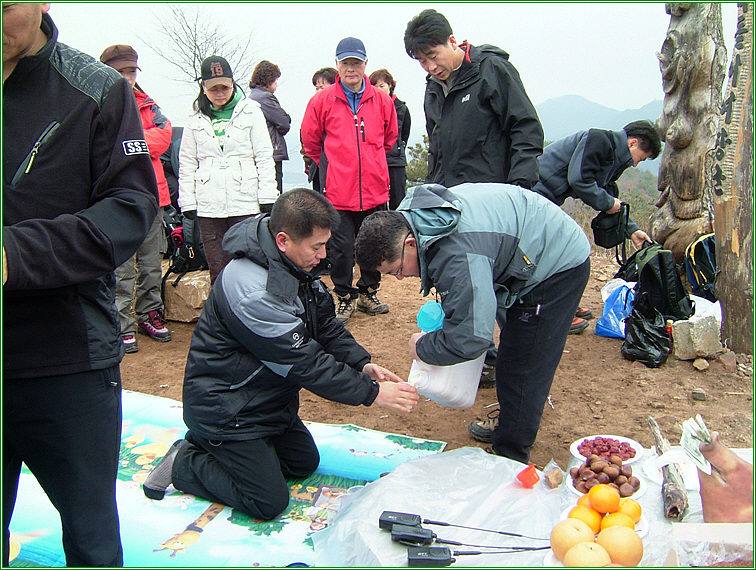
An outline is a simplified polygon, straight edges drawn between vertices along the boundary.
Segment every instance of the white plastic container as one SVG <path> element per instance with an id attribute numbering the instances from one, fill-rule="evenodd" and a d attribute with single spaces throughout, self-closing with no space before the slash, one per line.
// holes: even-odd
<path id="1" fill-rule="evenodd" d="M 409 384 L 415 386 L 420 394 L 440 404 L 448 407 L 464 409 L 470 408 L 474 404 L 486 353 L 484 351 L 480 356 L 473 360 L 461 362 L 453 365 L 445 366 L 432 365 L 419 360 L 413 360 L 408 379 Z"/>

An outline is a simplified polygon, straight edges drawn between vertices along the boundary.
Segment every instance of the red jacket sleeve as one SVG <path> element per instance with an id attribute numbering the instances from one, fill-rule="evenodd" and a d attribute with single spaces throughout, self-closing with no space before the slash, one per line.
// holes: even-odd
<path id="1" fill-rule="evenodd" d="M 302 146 L 307 156 L 308 156 L 319 165 L 323 144 L 324 125 L 322 116 L 323 102 L 326 90 L 324 90 L 313 96 L 308 103 L 302 122 L 300 135 L 301 133 Z"/>
<path id="2" fill-rule="evenodd" d="M 169 147 L 171 142 L 172 132 L 172 126 L 170 122 L 163 114 L 159 106 L 153 103 L 149 109 L 150 120 L 142 120 L 145 138 L 151 157 L 160 157 Z"/>

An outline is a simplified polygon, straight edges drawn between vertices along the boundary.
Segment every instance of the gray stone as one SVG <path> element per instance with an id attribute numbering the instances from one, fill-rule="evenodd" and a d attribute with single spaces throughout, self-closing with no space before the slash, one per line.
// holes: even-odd
<path id="1" fill-rule="evenodd" d="M 695 319 L 675 321 L 672 325 L 673 348 L 675 357 L 681 360 L 693 360 L 697 358 L 713 358 L 723 350 L 720 340 L 719 324 L 713 315 Z"/>
<path id="2" fill-rule="evenodd" d="M 691 395 L 694 400 L 703 401 L 707 400 L 707 395 L 704 389 L 700 388 L 696 388 L 692 390 Z"/>
<path id="3" fill-rule="evenodd" d="M 732 373 L 737 371 L 738 367 L 737 358 L 735 352 L 729 350 L 721 354 L 716 357 L 715 362 L 723 367 L 726 372 Z"/>

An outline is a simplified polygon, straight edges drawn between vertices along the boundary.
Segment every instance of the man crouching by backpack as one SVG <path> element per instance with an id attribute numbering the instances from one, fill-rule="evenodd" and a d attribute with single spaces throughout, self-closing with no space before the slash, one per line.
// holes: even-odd
<path id="1" fill-rule="evenodd" d="M 370 362 L 370 356 L 336 318 L 333 298 L 319 278 L 326 265 L 326 244 L 339 218 L 331 203 L 321 194 L 301 187 L 282 194 L 273 205 L 270 217 L 254 216 L 230 228 L 223 240 L 223 248 L 232 259 L 216 280 L 194 332 L 187 363 L 183 391 L 184 420 L 189 429 L 184 440 L 177 441 L 142 486 L 147 497 L 160 500 L 171 482 L 176 489 L 236 508 L 255 518 L 269 520 L 280 514 L 288 505 L 289 495 L 286 478 L 306 478 L 319 466 L 319 452 L 311 435 L 298 415 L 300 388 L 305 388 L 329 400 L 352 405 L 376 405 L 406 414 L 418 403 L 417 390 L 386 369 Z"/>

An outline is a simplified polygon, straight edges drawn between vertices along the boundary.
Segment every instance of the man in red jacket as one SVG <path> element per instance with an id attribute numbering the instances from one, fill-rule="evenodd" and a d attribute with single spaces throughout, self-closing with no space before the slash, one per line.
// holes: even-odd
<path id="1" fill-rule="evenodd" d="M 100 61 L 117 70 L 131 85 L 136 101 L 159 190 L 159 210 L 146 238 L 133 257 L 116 269 L 116 301 L 121 327 L 121 337 L 126 353 L 138 352 L 136 330 L 160 342 L 171 341 L 171 334 L 164 322 L 161 289 L 162 270 L 161 263 L 166 247 L 162 223 L 164 207 L 170 204 L 170 194 L 160 157 L 170 146 L 172 135 L 172 126 L 153 99 L 148 96 L 136 82 L 138 54 L 130 45 L 112 45 L 103 51 Z M 131 303 L 135 297 L 134 315 L 131 311 Z"/>
<path id="2" fill-rule="evenodd" d="M 349 36 L 340 41 L 336 50 L 336 65 L 339 76 L 335 84 L 319 91 L 309 102 L 302 122 L 301 133 L 304 151 L 319 165 L 324 160 L 328 165 L 324 193 L 340 215 L 340 225 L 334 229 L 327 246 L 332 266 L 330 273 L 338 300 L 337 317 L 343 324 L 347 322 L 356 308 L 371 315 L 389 312 L 388 306 L 377 298 L 376 292 L 380 285 L 380 273 L 376 271 L 362 271 L 355 288 L 352 284 L 354 263 L 354 241 L 363 219 L 377 210 L 386 210 L 389 197 L 389 179 L 386 152 L 392 148 L 398 136 L 397 118 L 393 102 L 384 92 L 372 86 L 365 73 L 367 58 L 363 41 Z"/>

